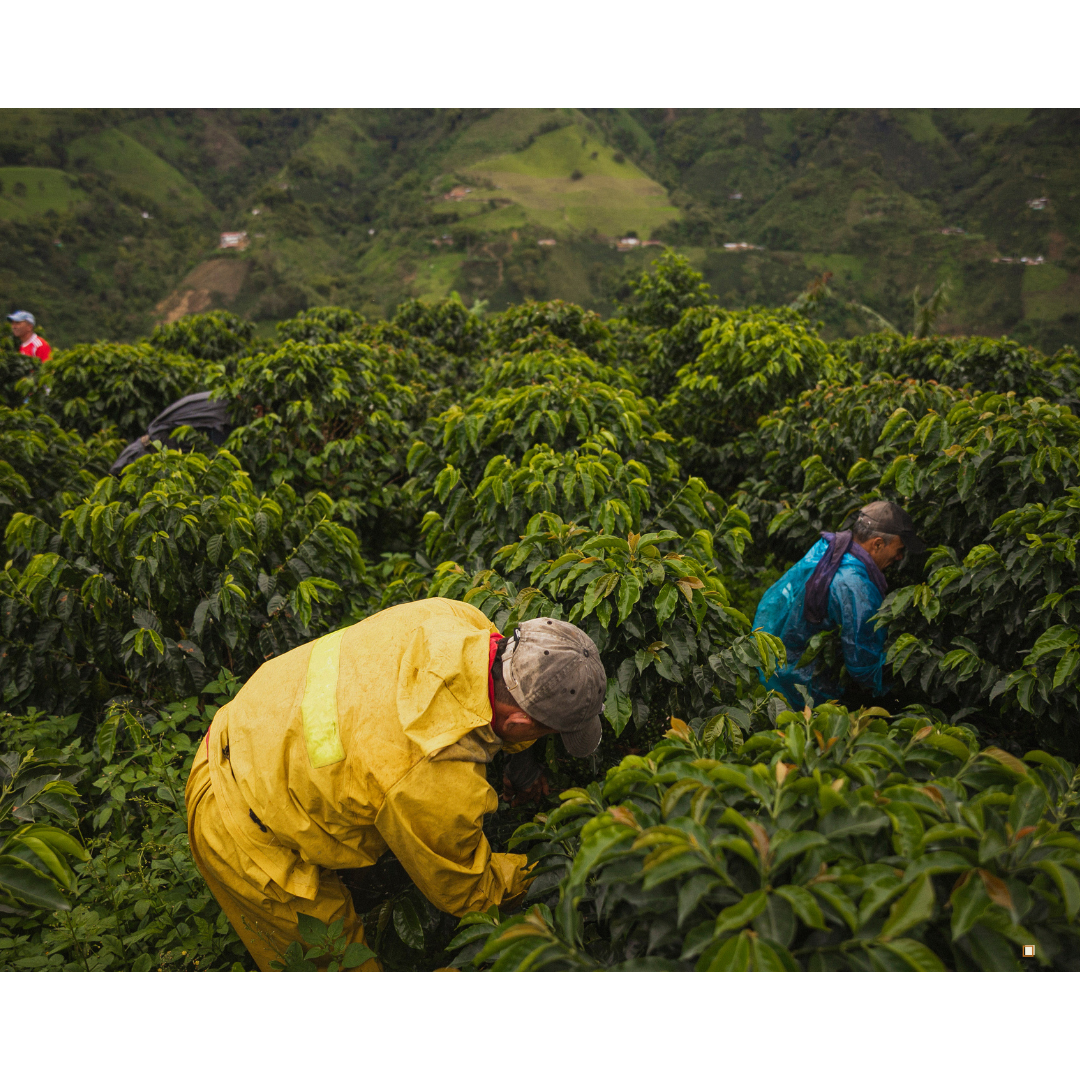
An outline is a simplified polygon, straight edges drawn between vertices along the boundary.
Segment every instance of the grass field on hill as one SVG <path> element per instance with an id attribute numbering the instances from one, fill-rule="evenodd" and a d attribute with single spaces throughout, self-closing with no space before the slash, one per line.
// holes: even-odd
<path id="1" fill-rule="evenodd" d="M 524 208 L 528 218 L 556 233 L 572 231 L 618 237 L 632 230 L 644 238 L 681 215 L 671 204 L 664 188 L 616 150 L 575 123 L 539 136 L 528 147 L 518 152 L 475 164 L 469 170 L 493 183 L 497 195 L 505 195 Z M 472 199 L 482 199 L 487 192 L 473 192 Z"/>
<path id="2" fill-rule="evenodd" d="M 26 221 L 50 211 L 61 213 L 72 211 L 85 197 L 79 190 L 75 180 L 59 169 L 27 167 L 0 168 L 0 218 L 12 221 Z"/>
<path id="3" fill-rule="evenodd" d="M 134 138 L 120 131 L 112 130 L 83 136 L 72 143 L 67 153 L 75 166 L 92 170 L 108 175 L 136 197 L 145 197 L 158 208 L 175 215 L 209 213 L 214 209 L 201 191 L 178 171 Z"/>

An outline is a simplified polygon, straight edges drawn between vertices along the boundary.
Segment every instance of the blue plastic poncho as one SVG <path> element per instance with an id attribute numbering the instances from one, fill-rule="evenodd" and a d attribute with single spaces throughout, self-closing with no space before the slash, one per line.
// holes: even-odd
<path id="1" fill-rule="evenodd" d="M 764 685 L 780 692 L 794 705 L 803 701 L 795 685 L 803 684 L 816 703 L 842 696 L 842 689 L 837 681 L 824 672 L 816 672 L 817 662 L 801 667 L 796 666 L 814 634 L 840 626 L 841 645 L 846 669 L 852 678 L 878 696 L 884 693 L 884 667 L 887 634 L 884 629 L 875 630 L 870 621 L 883 601 L 882 591 L 875 585 L 867 568 L 851 553 L 844 554 L 829 587 L 827 613 L 821 624 L 811 624 L 805 617 L 804 606 L 807 583 L 830 545 L 823 537 L 764 594 L 755 614 L 754 627 L 780 637 L 785 644 L 788 662 Z"/>

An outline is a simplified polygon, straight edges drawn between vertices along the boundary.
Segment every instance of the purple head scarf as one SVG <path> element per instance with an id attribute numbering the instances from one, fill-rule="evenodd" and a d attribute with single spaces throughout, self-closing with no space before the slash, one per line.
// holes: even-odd
<path id="1" fill-rule="evenodd" d="M 888 590 L 887 582 L 881 570 L 862 546 L 854 542 L 851 530 L 834 533 L 824 532 L 820 535 L 828 542 L 828 548 L 818 563 L 806 585 L 804 604 L 804 617 L 810 624 L 820 624 L 827 614 L 829 589 L 845 553 L 849 553 L 860 560 L 867 569 L 871 580 L 884 597 Z"/>

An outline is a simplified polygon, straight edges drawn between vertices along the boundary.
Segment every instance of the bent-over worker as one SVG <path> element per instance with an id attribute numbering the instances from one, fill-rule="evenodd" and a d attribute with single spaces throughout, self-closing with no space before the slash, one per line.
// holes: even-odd
<path id="1" fill-rule="evenodd" d="M 258 966 L 265 971 L 298 936 L 297 916 L 300 911 L 328 923 L 343 917 L 349 943 L 364 941 L 363 926 L 336 871 L 370 866 L 389 848 L 433 905 L 457 917 L 515 897 L 524 890 L 525 855 L 492 853 L 482 830 L 484 816 L 498 809 L 497 795 L 485 779 L 485 767 L 498 750 L 558 732 L 571 755 L 588 756 L 598 747 L 606 675 L 591 638 L 569 623 L 547 618 L 528 620 L 508 639 L 476 608 L 448 599 L 428 599 L 389 608 L 354 625 L 310 642 L 262 665 L 232 701 L 218 711 L 195 759 L 186 789 L 189 838 L 195 863 Z M 372 959 L 361 970 L 378 970 Z"/>
<path id="2" fill-rule="evenodd" d="M 838 628 L 845 670 L 862 689 L 877 698 L 885 694 L 884 675 L 886 632 L 871 623 L 888 590 L 883 571 L 901 560 L 908 551 L 919 555 L 927 546 L 916 534 L 911 516 L 895 502 L 876 501 L 858 511 L 850 531 L 823 532 L 819 541 L 764 594 L 755 614 L 754 627 L 782 638 L 787 652 L 787 663 L 764 684 L 782 693 L 793 706 L 803 703 L 797 685 L 803 685 L 816 703 L 844 696 L 835 674 L 824 670 L 818 659 L 800 667 L 799 662 L 813 635 Z"/>

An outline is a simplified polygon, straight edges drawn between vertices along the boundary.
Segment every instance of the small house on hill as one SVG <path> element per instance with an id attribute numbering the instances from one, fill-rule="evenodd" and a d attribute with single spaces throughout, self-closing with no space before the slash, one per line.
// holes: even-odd
<path id="1" fill-rule="evenodd" d="M 220 235 L 219 248 L 223 249 L 234 248 L 244 251 L 248 246 L 248 235 L 246 231 L 239 231 L 235 232 L 222 232 Z"/>
<path id="2" fill-rule="evenodd" d="M 450 201 L 460 201 L 468 194 L 472 192 L 471 188 L 460 185 L 454 187 L 451 191 L 444 196 L 445 200 Z"/>

